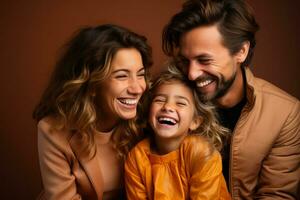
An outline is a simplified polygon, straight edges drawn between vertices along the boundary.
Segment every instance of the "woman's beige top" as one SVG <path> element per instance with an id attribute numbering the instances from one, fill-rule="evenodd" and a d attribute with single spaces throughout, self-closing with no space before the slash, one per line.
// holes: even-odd
<path id="1" fill-rule="evenodd" d="M 103 199 L 114 199 L 119 192 L 121 191 L 122 181 L 122 164 L 121 160 L 117 157 L 117 153 L 113 146 L 111 142 L 112 131 L 107 133 L 97 132 L 95 135 L 95 141 L 97 145 L 97 159 L 99 160 L 100 166 L 101 171 L 103 179 Z"/>

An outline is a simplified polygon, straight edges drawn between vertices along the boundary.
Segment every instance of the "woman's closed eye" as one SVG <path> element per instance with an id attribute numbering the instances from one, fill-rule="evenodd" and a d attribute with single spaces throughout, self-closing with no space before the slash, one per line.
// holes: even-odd
<path id="1" fill-rule="evenodd" d="M 117 79 L 121 79 L 119 80 L 125 79 L 129 76 L 125 73 L 119 73 L 121 74 L 116 74 L 113 76 Z"/>

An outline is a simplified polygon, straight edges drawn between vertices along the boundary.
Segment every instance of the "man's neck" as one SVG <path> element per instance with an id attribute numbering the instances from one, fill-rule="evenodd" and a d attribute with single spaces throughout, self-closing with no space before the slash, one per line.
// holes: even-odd
<path id="1" fill-rule="evenodd" d="M 243 98 L 244 96 L 244 86 L 243 73 L 241 68 L 239 67 L 237 71 L 236 77 L 232 85 L 229 89 L 227 93 L 223 96 L 216 100 L 216 103 L 218 107 L 225 108 L 231 108 L 238 104 Z"/>

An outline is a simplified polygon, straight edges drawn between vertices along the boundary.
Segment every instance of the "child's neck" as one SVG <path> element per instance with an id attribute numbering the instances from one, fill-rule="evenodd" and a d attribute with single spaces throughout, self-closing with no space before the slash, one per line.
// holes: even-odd
<path id="1" fill-rule="evenodd" d="M 180 146 L 183 140 L 187 134 L 183 134 L 185 135 L 175 138 L 161 138 L 156 136 L 154 139 L 155 139 L 155 148 L 153 152 L 156 154 L 162 155 L 167 154 L 173 151 L 176 151 Z"/>

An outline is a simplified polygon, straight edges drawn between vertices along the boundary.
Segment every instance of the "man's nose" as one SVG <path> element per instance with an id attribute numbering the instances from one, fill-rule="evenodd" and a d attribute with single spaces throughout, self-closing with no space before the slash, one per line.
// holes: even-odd
<path id="1" fill-rule="evenodd" d="M 190 62 L 189 66 L 188 64 L 188 68 L 187 72 L 188 70 L 187 76 L 188 74 L 188 79 L 192 81 L 196 80 L 197 78 L 203 74 L 203 70 L 200 65 L 194 62 Z"/>

